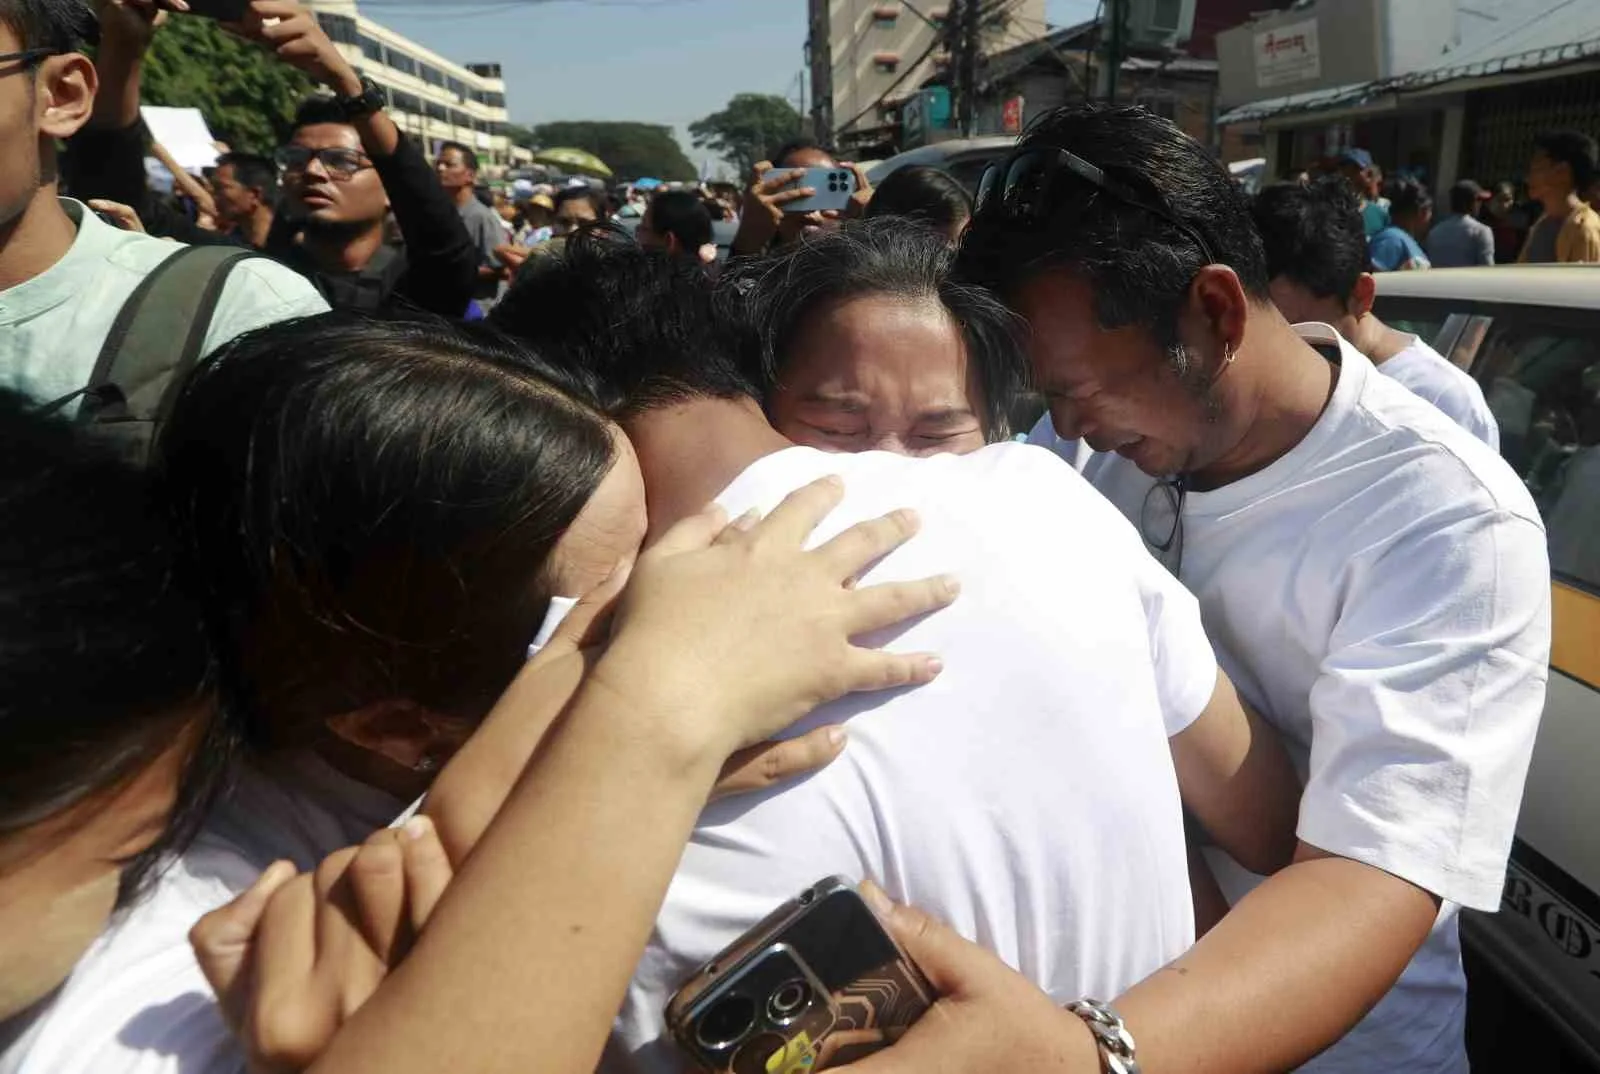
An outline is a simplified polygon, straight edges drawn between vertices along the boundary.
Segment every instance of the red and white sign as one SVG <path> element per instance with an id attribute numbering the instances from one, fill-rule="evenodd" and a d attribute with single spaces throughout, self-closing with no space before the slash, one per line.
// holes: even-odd
<path id="1" fill-rule="evenodd" d="M 1321 78 L 1321 69 L 1317 19 L 1312 18 L 1254 34 L 1254 57 L 1257 86 L 1261 88 L 1287 86 Z"/>
<path id="2" fill-rule="evenodd" d="M 1023 129 L 1024 99 L 1020 94 L 1005 101 L 1002 108 L 1002 129 L 1004 133 L 1017 134 Z"/>

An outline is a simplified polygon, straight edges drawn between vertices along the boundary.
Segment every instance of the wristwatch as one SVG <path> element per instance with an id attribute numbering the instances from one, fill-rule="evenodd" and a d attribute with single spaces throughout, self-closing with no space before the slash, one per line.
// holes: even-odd
<path id="1" fill-rule="evenodd" d="M 373 114 L 385 108 L 388 103 L 383 89 L 369 77 L 364 75 L 360 77 L 361 92 L 352 96 L 336 96 L 335 100 L 347 120 L 353 120 Z"/>

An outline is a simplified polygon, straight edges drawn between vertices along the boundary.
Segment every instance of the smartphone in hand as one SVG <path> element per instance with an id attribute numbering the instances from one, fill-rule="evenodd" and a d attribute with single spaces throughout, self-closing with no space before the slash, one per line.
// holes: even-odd
<path id="1" fill-rule="evenodd" d="M 803 891 L 702 967 L 674 995 L 665 1012 L 669 1033 L 697 1068 L 710 1074 L 803 1074 L 853 1062 L 892 1044 L 931 1007 L 935 994 L 912 961 L 886 931 L 855 889 L 840 877 L 831 877 Z"/>
<path id="2" fill-rule="evenodd" d="M 847 207 L 857 188 L 854 173 L 848 168 L 837 167 L 827 168 L 815 167 L 804 169 L 805 174 L 786 186 L 791 187 L 809 187 L 816 192 L 811 196 L 789 202 L 781 207 L 785 213 L 806 213 L 832 210 L 841 211 Z"/>
<path id="3" fill-rule="evenodd" d="M 250 9 L 250 0 L 187 0 L 190 14 L 226 22 L 240 22 L 244 20 Z"/>

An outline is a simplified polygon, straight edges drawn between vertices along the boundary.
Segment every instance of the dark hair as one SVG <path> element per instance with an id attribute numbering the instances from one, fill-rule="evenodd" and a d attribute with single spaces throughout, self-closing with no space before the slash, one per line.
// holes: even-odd
<path id="1" fill-rule="evenodd" d="M 724 275 L 723 286 L 742 299 L 740 310 L 750 328 L 751 339 L 761 350 L 760 362 L 782 378 L 791 346 L 808 321 L 824 314 L 826 306 L 853 298 L 880 295 L 937 303 L 961 330 L 969 361 L 983 388 L 983 427 L 991 441 L 1008 437 L 1010 407 L 1027 385 L 1027 362 L 1022 348 L 1020 322 L 991 293 L 953 278 L 954 253 L 943 235 L 901 219 L 881 218 L 846 225 L 835 232 L 815 234 L 767 257 L 736 264 Z"/>
<path id="2" fill-rule="evenodd" d="M 1064 169 L 1055 177 L 1049 212 L 1040 220 L 1011 220 L 1000 203 L 978 208 L 964 240 L 960 257 L 961 272 L 1007 295 L 1038 272 L 1055 268 L 1075 272 L 1093 288 L 1098 321 L 1105 329 L 1137 324 L 1151 331 L 1163 348 L 1177 345 L 1177 318 L 1193 279 L 1208 259 L 1194 240 L 1159 214 L 1108 195 Z M 1204 239 L 1216 261 L 1235 270 L 1247 295 L 1268 301 L 1266 266 L 1260 240 L 1249 221 L 1247 196 L 1208 151 L 1173 124 L 1141 107 L 1078 105 L 1056 109 L 1037 118 L 1019 140 L 1020 149 L 1053 147 L 1071 151 L 1175 217 Z"/>
<path id="3" fill-rule="evenodd" d="M 1449 202 L 1451 213 L 1466 215 L 1472 215 L 1477 209 L 1481 200 L 1480 195 L 1483 189 L 1471 180 L 1454 183 L 1449 192 Z"/>
<path id="4" fill-rule="evenodd" d="M 468 170 L 472 172 L 479 171 L 480 164 L 478 156 L 471 148 L 459 142 L 446 141 L 440 147 L 438 156 L 442 157 L 446 151 L 455 150 L 461 155 L 463 163 Z"/>
<path id="5" fill-rule="evenodd" d="M 1395 183 L 1390 194 L 1391 203 L 1390 208 L 1391 218 L 1423 212 L 1433 208 L 1432 197 L 1421 183 L 1412 179 L 1402 179 Z"/>
<path id="6" fill-rule="evenodd" d="M 1547 131 L 1534 138 L 1534 148 L 1555 162 L 1567 164 L 1571 171 L 1575 191 L 1582 195 L 1592 184 L 1600 167 L 1600 152 L 1595 139 L 1584 133 L 1572 130 Z"/>
<path id="7" fill-rule="evenodd" d="M 609 204 L 609 196 L 587 185 L 562 188 L 552 198 L 552 212 L 567 202 L 578 199 L 587 199 L 594 210 L 597 219 L 603 219 L 608 216 Z"/>
<path id="8" fill-rule="evenodd" d="M 332 125 L 351 126 L 351 122 L 339 102 L 329 95 L 315 95 L 302 101 L 296 111 L 291 124 L 291 134 L 309 126 Z"/>
<path id="9" fill-rule="evenodd" d="M 888 215 L 910 217 L 938 230 L 947 231 L 971 218 L 972 202 L 965 188 L 949 173 L 933 166 L 911 166 L 897 169 L 875 188 L 865 214 L 867 218 Z"/>
<path id="10" fill-rule="evenodd" d="M 19 39 L 19 49 L 24 50 L 46 48 L 60 54 L 82 51 L 94 23 L 92 6 L 84 0 L 0 0 L 0 22 L 9 27 Z"/>
<path id="11" fill-rule="evenodd" d="M 781 168 L 785 166 L 785 161 L 795 154 L 806 151 L 814 151 L 822 153 L 832 159 L 837 160 L 836 150 L 809 136 L 802 136 L 783 143 L 767 157 L 774 167 Z"/>
<path id="12" fill-rule="evenodd" d="M 267 157 L 255 154 L 234 152 L 222 155 L 218 160 L 218 166 L 232 166 L 237 181 L 246 188 L 260 190 L 264 202 L 270 205 L 275 204 L 278 190 L 278 172 L 274 161 Z"/>
<path id="13" fill-rule="evenodd" d="M 1338 177 L 1324 177 L 1307 184 L 1277 184 L 1264 188 L 1254 199 L 1250 213 L 1263 244 L 1269 279 L 1283 278 L 1319 297 L 1348 302 L 1368 264 L 1368 243 L 1359 204 L 1348 184 Z"/>
<path id="14" fill-rule="evenodd" d="M 188 545 L 194 587 L 204 599 L 228 698 L 242 713 L 252 744 L 262 749 L 299 744 L 328 717 L 386 699 L 409 699 L 437 712 L 476 721 L 512 679 L 550 601 L 542 565 L 612 465 L 615 443 L 581 383 L 483 329 L 441 323 L 370 319 L 339 312 L 269 326 L 233 341 L 199 365 L 184 388 L 162 439 L 164 486 Z"/>
<path id="15" fill-rule="evenodd" d="M 561 254 L 530 259 L 490 317 L 490 324 L 576 370 L 595 384 L 606 411 L 624 416 L 698 397 L 763 399 L 772 381 L 771 371 L 740 344 L 735 326 L 704 269 L 689 260 L 643 249 L 612 229 L 597 229 L 570 240 Z"/>
<path id="16" fill-rule="evenodd" d="M 686 252 L 692 253 L 713 241 L 712 221 L 710 212 L 699 195 L 688 191 L 666 191 L 655 196 L 650 202 L 647 210 L 651 228 L 657 233 L 675 235 Z"/>
<path id="17" fill-rule="evenodd" d="M 187 599 L 175 582 L 176 544 L 146 474 L 111 456 L 69 422 L 40 417 L 21 396 L 0 391 L 0 731 L 0 832 L 25 828 L 127 782 L 174 744 L 184 708 L 204 696 L 209 680 L 209 657 L 198 607 Z M 185 770 L 164 838 L 122 871 L 122 899 L 135 895 L 163 853 L 180 848 L 195 831 L 226 764 L 227 731 L 208 715 Z"/>

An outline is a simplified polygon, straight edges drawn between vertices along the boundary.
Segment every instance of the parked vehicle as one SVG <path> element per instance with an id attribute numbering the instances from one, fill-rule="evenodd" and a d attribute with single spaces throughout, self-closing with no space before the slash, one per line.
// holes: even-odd
<path id="1" fill-rule="evenodd" d="M 867 171 L 868 180 L 875 185 L 901 167 L 921 165 L 938 167 L 948 172 L 964 185 L 970 193 L 975 193 L 983 172 L 988 164 L 1005 156 L 1017 143 L 1011 135 L 939 142 L 913 149 L 890 158 Z"/>
<path id="2" fill-rule="evenodd" d="M 1500 425 L 1502 454 L 1524 479 L 1544 515 L 1551 549 L 1554 636 L 1548 699 L 1530 770 L 1500 913 L 1463 913 L 1462 932 L 1469 953 L 1489 964 L 1512 992 L 1549 1018 L 1575 1052 L 1600 1067 L 1600 841 L 1593 826 L 1600 815 L 1600 516 L 1600 266 L 1542 265 L 1459 269 L 1379 274 L 1376 313 L 1387 323 L 1430 340 L 1438 351 L 1477 378 Z"/>

